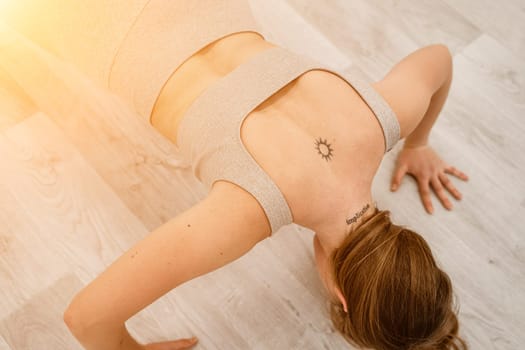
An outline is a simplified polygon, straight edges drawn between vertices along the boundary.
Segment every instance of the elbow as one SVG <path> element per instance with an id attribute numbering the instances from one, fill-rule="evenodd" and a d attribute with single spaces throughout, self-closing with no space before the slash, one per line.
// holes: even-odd
<path id="1" fill-rule="evenodd" d="M 67 308 L 64 312 L 63 317 L 64 322 L 68 328 L 71 333 L 78 339 L 82 338 L 82 335 L 86 333 L 86 325 L 85 325 L 81 310 L 72 302 Z"/>
<path id="2" fill-rule="evenodd" d="M 440 61 L 440 65 L 444 71 L 444 75 L 448 77 L 452 77 L 453 65 L 453 57 L 451 52 L 447 45 L 441 44 L 433 44 L 434 56 L 435 58 Z"/>
<path id="3" fill-rule="evenodd" d="M 432 45 L 435 49 L 440 51 L 443 56 L 449 59 L 453 58 L 452 57 L 451 51 L 447 45 L 442 43 L 438 43 L 433 45 Z"/>
<path id="4" fill-rule="evenodd" d="M 97 344 L 114 340 L 113 338 L 121 336 L 124 323 L 119 320 L 110 317 L 91 303 L 77 295 L 71 302 L 62 315 L 65 324 L 73 336 L 82 344 Z"/>
<path id="5" fill-rule="evenodd" d="M 81 343 L 92 338 L 99 331 L 103 330 L 104 323 L 99 319 L 96 316 L 93 312 L 93 308 L 75 297 L 64 312 L 63 317 L 64 322 L 71 333 Z M 95 326 L 102 329 L 95 330 Z"/>

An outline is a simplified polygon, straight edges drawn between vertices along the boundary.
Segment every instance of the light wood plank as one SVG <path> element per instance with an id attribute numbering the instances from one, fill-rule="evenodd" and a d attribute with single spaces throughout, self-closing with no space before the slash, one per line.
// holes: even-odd
<path id="1" fill-rule="evenodd" d="M 525 73 L 523 59 L 518 57 L 501 43 L 485 33 L 462 51 L 459 64 L 473 66 L 468 70 L 463 70 L 456 80 L 462 80 L 458 83 L 464 83 L 464 89 L 475 90 L 483 98 L 499 110 L 498 114 L 491 117 L 487 122 L 496 122 L 491 126 L 499 129 L 503 128 L 497 121 L 504 120 L 509 128 L 504 132 L 512 132 L 509 144 L 522 144 L 522 140 L 513 138 L 520 132 L 525 131 L 525 127 L 521 118 L 517 117 L 525 114 Z M 512 152 L 513 156 L 523 157 L 523 152 Z"/>
<path id="2" fill-rule="evenodd" d="M 492 1 L 488 0 L 473 1 L 469 0 L 442 0 L 455 9 L 485 33 L 493 37 L 502 45 L 523 59 L 525 59 L 525 2 L 521 0 Z"/>
<path id="3" fill-rule="evenodd" d="M 36 107 L 30 98 L 13 80 L 9 74 L 4 70 L 0 68 L 0 110 L 3 112 L 0 116 L 0 131 L 6 129 L 36 112 Z"/>
<path id="4" fill-rule="evenodd" d="M 0 322 L 0 333 L 4 336 L 6 341 L 13 349 L 22 350 L 45 349 L 62 349 L 79 350 L 83 348 L 68 331 L 62 319 L 63 311 L 77 290 L 81 287 L 82 283 L 73 275 L 66 275 L 41 292 L 35 295 L 24 305 L 16 311 Z"/>
<path id="5" fill-rule="evenodd" d="M 312 25 L 316 27 L 324 36 L 344 53 L 358 67 L 372 79 L 379 79 L 383 77 L 395 62 L 418 47 L 417 43 L 393 22 L 385 18 L 385 12 L 378 11 L 369 1 L 354 1 L 350 2 L 342 1 L 316 2 L 312 1 L 288 0 L 289 4 Z"/>
<path id="6" fill-rule="evenodd" d="M 118 98 L 90 81 L 72 65 L 58 59 L 7 27 L 0 31 L 0 43 L 5 49 L 0 57 L 0 64 L 35 102 L 39 109 L 47 114 L 68 136 L 72 142 L 129 207 L 146 225 L 150 229 L 157 227 L 178 213 L 195 203 L 205 195 L 205 188 L 192 176 L 188 165 L 181 161 L 176 146 L 157 132 Z M 172 186 L 173 181 L 177 182 L 179 186 Z"/>
<path id="7" fill-rule="evenodd" d="M 40 237 L 37 230 L 38 226 L 27 221 L 25 211 L 20 205 L 17 200 L 6 188 L 9 184 L 3 181 L 5 177 L 1 176 L 0 187 L 0 223 L 1 227 L 0 234 L 0 319 L 19 308 L 36 293 L 37 293 L 52 280 L 68 272 L 63 260 L 57 257 L 47 249 L 47 242 Z M 1 173 L 11 169 L 2 165 Z"/>
<path id="8" fill-rule="evenodd" d="M 3 272 L 8 274 L 2 283 L 10 283 L 10 288 L 1 288 L 2 293 L 7 293 L 6 297 L 2 298 L 0 311 L 2 316 L 46 285 L 46 281 L 54 280 L 66 273 L 70 266 L 76 266 L 84 282 L 90 280 L 126 248 L 145 234 L 146 230 L 99 177 L 73 148 L 50 121 L 43 114 L 38 114 L 4 132 L 0 140 L 0 156 L 2 160 L 0 175 L 1 205 L 3 209 L 1 219 L 4 229 L 1 236 L 3 253 L 0 257 Z M 107 238 L 103 235 L 110 232 Z"/>
<path id="9" fill-rule="evenodd" d="M 316 28 L 292 8 L 286 1 L 274 0 L 261 1 L 255 0 L 250 0 L 250 4 L 256 21 L 258 21 L 266 39 L 281 46 L 289 49 L 297 53 L 311 57 L 331 66 L 337 69 L 344 69 L 352 63 L 351 58 L 345 55 L 334 45 Z"/>
<path id="10" fill-rule="evenodd" d="M 384 26 L 385 22 L 394 24 L 396 27 L 401 29 L 403 33 L 414 40 L 418 46 L 423 46 L 438 43 L 446 44 L 452 52 L 457 52 L 481 35 L 481 30 L 476 26 L 466 20 L 463 14 L 450 7 L 442 1 L 430 0 L 412 1 L 414 0 L 372 0 L 366 2 L 372 4 L 374 13 L 380 14 L 382 21 L 379 25 Z"/>

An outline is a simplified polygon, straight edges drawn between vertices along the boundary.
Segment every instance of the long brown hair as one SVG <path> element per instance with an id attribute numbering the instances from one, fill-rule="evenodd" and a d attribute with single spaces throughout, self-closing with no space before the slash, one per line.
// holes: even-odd
<path id="1" fill-rule="evenodd" d="M 375 213 L 346 237 L 342 244 L 330 255 L 332 272 L 336 285 L 340 288 L 348 306 L 348 314 L 344 311 L 340 302 L 331 302 L 331 317 L 335 327 L 353 345 L 380 350 L 404 349 L 409 350 L 460 350 L 467 349 L 467 345 L 458 335 L 458 322 L 454 308 L 451 281 L 447 274 L 438 267 L 428 245 L 420 235 L 404 227 L 393 224 L 390 220 L 390 212 L 375 209 Z"/>

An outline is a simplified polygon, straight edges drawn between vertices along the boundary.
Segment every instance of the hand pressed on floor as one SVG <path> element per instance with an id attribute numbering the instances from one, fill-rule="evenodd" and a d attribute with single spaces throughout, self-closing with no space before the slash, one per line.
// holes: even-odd
<path id="1" fill-rule="evenodd" d="M 391 184 L 391 190 L 395 191 L 400 187 L 401 181 L 405 174 L 410 174 L 416 178 L 421 199 L 425 208 L 429 214 L 433 214 L 433 208 L 430 187 L 432 188 L 446 209 L 451 210 L 453 205 L 448 198 L 445 189 L 447 190 L 459 201 L 462 197 L 461 193 L 454 187 L 447 174 L 453 175 L 465 181 L 468 181 L 468 176 L 454 167 L 449 165 L 441 159 L 435 151 L 428 145 L 414 147 L 406 147 L 402 149 L 397 158 Z"/>

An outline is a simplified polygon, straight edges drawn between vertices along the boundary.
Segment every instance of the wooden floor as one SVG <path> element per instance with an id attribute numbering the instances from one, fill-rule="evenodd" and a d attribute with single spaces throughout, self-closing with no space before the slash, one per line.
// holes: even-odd
<path id="1" fill-rule="evenodd" d="M 268 40 L 341 69 L 358 66 L 370 79 L 380 79 L 394 63 L 418 47 L 437 42 L 446 43 L 453 51 L 455 76 L 450 98 L 430 138 L 431 145 L 449 162 L 469 174 L 470 182 L 454 181 L 465 197 L 449 212 L 442 208 L 434 195 L 435 214 L 427 215 L 421 205 L 414 180 L 408 176 L 396 194 L 389 191 L 390 176 L 400 144 L 386 156 L 372 188 L 379 207 L 391 209 L 394 221 L 423 233 L 439 261 L 452 278 L 459 306 L 460 330 L 473 349 L 521 349 L 525 343 L 525 57 L 525 2 L 521 0 L 492 1 L 486 0 L 251 0 L 252 9 Z M 0 350 L 45 349 L 81 349 L 62 322 L 62 313 L 72 296 L 136 241 L 204 196 L 205 189 L 192 177 L 188 169 L 180 168 L 174 146 L 139 118 L 118 99 L 98 89 L 69 66 L 57 60 L 0 22 Z M 200 343 L 195 349 L 349 349 L 331 325 L 322 288 L 313 264 L 312 232 L 293 224 L 257 246 L 252 252 L 227 267 L 181 286 L 133 317 L 127 324 L 139 341 L 146 342 L 198 335 Z"/>

